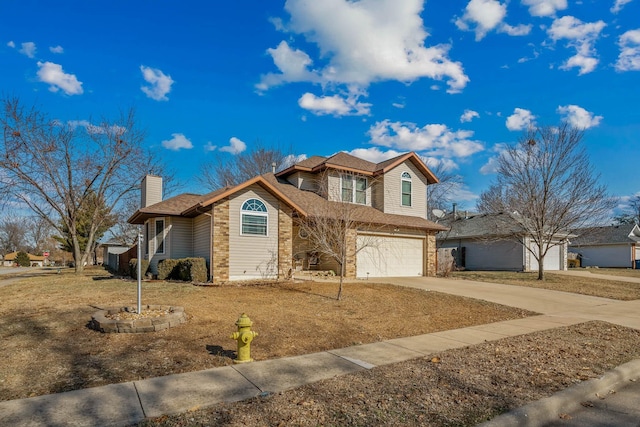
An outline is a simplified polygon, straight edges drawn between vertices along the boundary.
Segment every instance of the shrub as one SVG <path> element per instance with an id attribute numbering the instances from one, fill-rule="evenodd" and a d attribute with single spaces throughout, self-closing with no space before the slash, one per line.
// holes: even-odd
<path id="1" fill-rule="evenodd" d="M 179 269 L 180 280 L 196 282 L 202 283 L 207 281 L 208 276 L 207 271 L 206 262 L 204 258 L 186 258 L 180 260 Z"/>
<path id="2" fill-rule="evenodd" d="M 160 280 L 175 279 L 179 277 L 179 267 L 180 260 L 172 259 L 164 259 L 159 261 L 157 269 L 158 271 L 158 279 Z"/>
<path id="3" fill-rule="evenodd" d="M 185 258 L 181 259 L 165 259 L 158 262 L 158 279 L 165 280 L 177 280 L 195 282 L 206 282 L 208 277 L 206 262 L 204 258 Z"/>
<path id="4" fill-rule="evenodd" d="M 31 264 L 30 259 L 27 253 L 21 251 L 16 254 L 15 262 L 20 266 L 25 267 L 29 267 Z"/>
<path id="5" fill-rule="evenodd" d="M 138 260 L 136 258 L 132 258 L 129 262 L 129 274 L 132 278 L 136 279 L 138 278 L 137 273 L 138 272 L 137 263 Z M 143 278 L 147 273 L 149 269 L 149 261 L 145 259 L 141 260 L 141 272 Z"/>

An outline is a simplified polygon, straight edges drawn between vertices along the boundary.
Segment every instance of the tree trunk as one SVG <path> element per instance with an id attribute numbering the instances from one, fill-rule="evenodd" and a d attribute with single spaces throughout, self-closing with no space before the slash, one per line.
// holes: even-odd
<path id="1" fill-rule="evenodd" d="M 544 257 L 542 256 L 541 255 L 538 261 L 538 276 L 537 280 L 544 280 Z"/>
<path id="2" fill-rule="evenodd" d="M 339 288 L 337 296 L 337 298 L 336 298 L 338 301 L 341 300 L 341 297 L 343 289 L 343 281 L 345 269 L 344 264 L 344 259 L 340 266 L 340 267 Z"/>

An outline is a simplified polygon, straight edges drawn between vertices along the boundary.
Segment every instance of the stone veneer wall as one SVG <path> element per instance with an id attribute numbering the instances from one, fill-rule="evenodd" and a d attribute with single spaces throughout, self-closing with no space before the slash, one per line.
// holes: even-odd
<path id="1" fill-rule="evenodd" d="M 356 257 L 357 235 L 357 229 L 348 229 L 347 232 L 347 249 L 345 271 L 345 278 L 356 278 Z"/>
<path id="2" fill-rule="evenodd" d="M 425 276 L 433 277 L 436 276 L 436 265 L 437 261 L 436 248 L 436 243 L 435 232 L 427 232 L 425 253 L 427 262 Z"/>
<path id="3" fill-rule="evenodd" d="M 289 278 L 293 272 L 293 226 L 292 209 L 286 206 L 280 206 L 278 213 L 278 279 Z"/>
<path id="4" fill-rule="evenodd" d="M 213 258 L 211 261 L 211 274 L 213 283 L 221 282 L 225 282 L 229 280 L 229 242 L 230 238 L 229 225 L 229 199 L 226 198 L 215 203 L 213 209 L 213 234 L 212 238 Z"/>

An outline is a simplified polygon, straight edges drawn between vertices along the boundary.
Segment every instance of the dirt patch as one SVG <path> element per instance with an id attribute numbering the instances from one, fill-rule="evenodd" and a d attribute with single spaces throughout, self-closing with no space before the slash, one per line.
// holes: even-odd
<path id="1" fill-rule="evenodd" d="M 545 272 L 545 280 L 541 281 L 537 280 L 537 273 L 523 272 L 470 271 L 451 272 L 449 278 L 506 284 L 562 291 L 620 300 L 631 300 L 640 299 L 640 284 L 627 282 L 607 280 L 599 278 L 594 273 L 594 277 L 575 276 L 555 274 L 549 272 Z"/>
<path id="2" fill-rule="evenodd" d="M 599 322 L 590 322 L 583 324 L 525 335 L 443 352 L 427 357 L 326 380 L 292 390 L 232 404 L 219 404 L 210 408 L 144 421 L 138 425 L 146 427 L 204 426 L 285 426 L 347 425 L 356 426 L 384 425 L 421 426 L 473 426 L 506 411 L 550 395 L 576 383 L 601 376 L 607 370 L 640 356 L 640 331 Z"/>
<path id="3" fill-rule="evenodd" d="M 136 282 L 110 278 L 105 272 L 93 270 L 94 276 L 76 276 L 71 273 L 30 278 L 0 289 L 0 400 L 7 400 L 204 369 L 231 364 L 237 344 L 228 336 L 236 330 L 235 322 L 243 312 L 254 322 L 253 329 L 261 334 L 252 343 L 252 358 L 259 360 L 304 354 L 354 345 L 524 317 L 532 313 L 481 301 L 407 288 L 363 282 L 345 284 L 343 300 L 336 302 L 337 284 L 312 282 L 251 286 L 201 287 L 181 283 L 159 282 L 143 283 L 143 304 L 175 305 L 183 307 L 188 316 L 186 324 L 150 334 L 103 334 L 86 327 L 97 309 L 130 306 L 136 301 Z"/>

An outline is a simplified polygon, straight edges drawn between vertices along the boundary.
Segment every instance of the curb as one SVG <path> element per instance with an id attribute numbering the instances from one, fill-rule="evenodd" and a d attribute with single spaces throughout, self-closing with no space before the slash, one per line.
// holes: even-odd
<path id="1" fill-rule="evenodd" d="M 478 425 L 478 427 L 518 427 L 525 426 L 529 427 L 540 426 L 558 420 L 559 414 L 572 412 L 580 406 L 581 402 L 587 400 L 596 394 L 607 394 L 610 390 L 631 379 L 640 377 L 640 358 L 619 366 L 605 373 L 602 377 L 586 381 L 561 391 L 549 397 L 541 399 L 498 416 L 488 421 Z"/>

